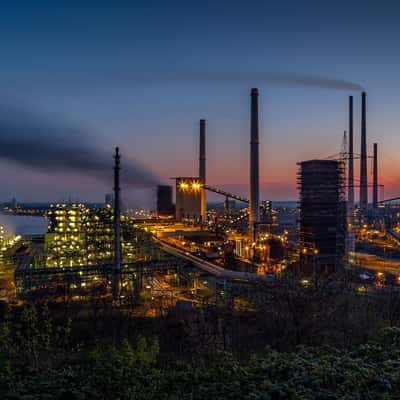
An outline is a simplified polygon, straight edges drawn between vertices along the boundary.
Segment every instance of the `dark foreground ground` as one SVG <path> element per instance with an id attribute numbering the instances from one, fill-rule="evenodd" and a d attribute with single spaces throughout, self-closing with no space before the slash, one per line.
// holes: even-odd
<path id="1" fill-rule="evenodd" d="M 2 304 L 0 315 L 0 399 L 144 399 L 375 399 L 400 399 L 400 303 L 397 289 L 361 295 L 345 283 L 329 282 L 302 287 L 289 280 L 277 289 L 255 288 L 247 300 L 249 311 L 238 310 L 230 303 L 184 311 L 172 310 L 156 318 L 139 318 L 130 312 L 96 300 L 72 304 L 29 304 L 12 308 Z"/>

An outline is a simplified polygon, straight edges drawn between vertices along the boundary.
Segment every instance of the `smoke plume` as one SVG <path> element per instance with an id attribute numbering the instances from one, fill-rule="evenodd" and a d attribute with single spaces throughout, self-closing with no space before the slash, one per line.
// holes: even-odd
<path id="1" fill-rule="evenodd" d="M 7 159 L 24 166 L 45 171 L 72 172 L 89 176 L 112 183 L 113 149 L 109 152 L 96 148 L 96 139 L 94 135 L 83 129 L 60 122 L 56 123 L 35 114 L 0 104 L 0 158 Z M 124 159 L 122 150 L 122 179 L 124 183 L 135 185 L 150 185 L 158 183 L 158 179 L 143 167 L 130 160 Z"/>
<path id="2" fill-rule="evenodd" d="M 228 70 L 224 71 L 212 70 L 179 69 L 175 70 L 159 70 L 152 68 L 141 69 L 133 68 L 128 71 L 110 71 L 101 78 L 103 82 L 113 78 L 121 81 L 144 82 L 212 82 L 210 81 L 231 83 L 238 82 L 247 83 L 251 85 L 256 84 L 271 84 L 287 86 L 298 86 L 314 88 L 320 88 L 341 90 L 360 91 L 365 90 L 360 84 L 345 80 L 328 77 L 298 73 L 283 72 L 243 71 L 232 71 Z"/>

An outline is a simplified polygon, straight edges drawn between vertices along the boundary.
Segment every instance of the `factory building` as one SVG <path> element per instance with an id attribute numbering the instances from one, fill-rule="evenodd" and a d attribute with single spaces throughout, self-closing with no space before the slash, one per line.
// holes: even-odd
<path id="1" fill-rule="evenodd" d="M 45 247 L 47 254 L 46 266 L 62 266 L 83 265 L 87 262 L 85 244 L 83 233 L 86 220 L 86 214 L 88 210 L 83 204 L 75 204 L 71 205 L 61 204 L 51 205 L 48 215 L 49 220 L 48 231 L 45 237 Z"/>
<path id="2" fill-rule="evenodd" d="M 100 264 L 104 262 L 111 261 L 114 249 L 113 246 L 113 209 L 109 206 L 102 208 L 96 208 L 88 209 L 85 215 L 84 236 L 86 247 L 86 256 L 88 265 L 93 265 Z"/>
<path id="3" fill-rule="evenodd" d="M 177 177 L 176 180 L 176 219 L 179 221 L 185 220 L 189 220 L 194 222 L 198 222 L 201 220 L 202 202 L 202 190 L 201 192 L 202 185 L 199 177 Z"/>
<path id="4" fill-rule="evenodd" d="M 113 209 L 109 206 L 102 208 L 89 208 L 82 204 L 59 204 L 52 205 L 48 214 L 49 220 L 48 230 L 45 236 L 46 267 L 95 265 L 112 262 L 114 253 Z M 145 232 L 136 228 L 134 219 L 121 214 L 121 242 L 122 260 L 128 263 L 147 256 L 137 252 L 137 243 L 146 241 Z"/>
<path id="5" fill-rule="evenodd" d="M 340 270 L 343 266 L 343 261 L 345 253 L 346 225 L 346 209 L 344 185 L 344 166 L 342 162 L 335 160 L 312 160 L 299 163 L 298 182 L 300 193 L 299 226 L 300 260 L 304 271 L 309 273 L 332 272 Z"/>
<path id="6" fill-rule="evenodd" d="M 174 207 L 172 199 L 172 186 L 168 185 L 160 185 L 158 186 L 157 187 L 157 213 L 158 217 L 165 217 L 170 216 L 174 214 Z"/>

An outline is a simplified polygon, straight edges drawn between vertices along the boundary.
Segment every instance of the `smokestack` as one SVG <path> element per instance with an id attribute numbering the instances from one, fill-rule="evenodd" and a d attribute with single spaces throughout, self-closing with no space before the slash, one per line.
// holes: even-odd
<path id="1" fill-rule="evenodd" d="M 256 239 L 257 234 L 257 225 L 259 221 L 259 144 L 259 132 L 258 109 L 258 97 L 259 93 L 257 88 L 251 88 L 251 116 L 250 139 L 250 180 L 249 213 L 249 223 L 250 231 L 252 234 L 253 240 Z"/>
<path id="2" fill-rule="evenodd" d="M 349 96 L 349 135 L 348 158 L 348 194 L 347 217 L 348 228 L 347 233 L 346 246 L 347 259 L 350 264 L 353 260 L 353 255 L 355 251 L 354 219 L 354 145 L 353 122 L 353 96 Z"/>
<path id="3" fill-rule="evenodd" d="M 206 136 L 205 138 L 206 132 L 206 123 L 205 119 L 200 119 L 200 135 L 199 158 L 199 177 L 202 185 L 206 185 Z M 206 192 L 203 186 L 201 192 L 201 219 L 204 223 L 206 220 Z"/>
<path id="4" fill-rule="evenodd" d="M 366 93 L 362 91 L 362 99 L 361 122 L 361 142 L 360 165 L 360 206 L 361 216 L 365 215 L 367 210 L 368 200 L 368 194 L 367 171 L 367 156 L 366 123 Z"/>
<path id="5" fill-rule="evenodd" d="M 352 218 L 354 209 L 354 161 L 353 138 L 353 96 L 349 96 L 349 137 L 348 162 L 349 160 L 348 169 L 348 206 L 349 216 Z"/>
<path id="6" fill-rule="evenodd" d="M 115 300 L 118 297 L 120 292 L 121 274 L 121 253 L 120 230 L 120 159 L 119 148 L 116 146 L 114 160 L 115 158 L 114 173 L 114 221 L 113 219 L 114 227 L 114 260 L 113 283 L 113 296 Z"/>
<path id="7" fill-rule="evenodd" d="M 378 144 L 374 142 L 373 147 L 373 208 L 377 208 L 378 204 Z"/>

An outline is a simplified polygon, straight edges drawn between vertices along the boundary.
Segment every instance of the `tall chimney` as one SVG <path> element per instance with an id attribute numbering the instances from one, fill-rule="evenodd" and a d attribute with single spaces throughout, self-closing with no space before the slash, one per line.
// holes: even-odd
<path id="1" fill-rule="evenodd" d="M 251 88 L 251 116 L 250 139 L 250 185 L 249 208 L 249 223 L 250 231 L 254 241 L 257 237 L 257 225 L 259 221 L 259 132 L 258 109 L 258 97 L 259 93 L 257 88 Z"/>
<path id="2" fill-rule="evenodd" d="M 200 119 L 200 135 L 199 158 L 199 177 L 202 185 L 206 185 L 206 136 L 205 138 L 206 132 L 206 123 L 205 119 Z M 206 220 L 206 190 L 202 186 L 201 193 L 201 219 L 204 223 Z"/>
<path id="3" fill-rule="evenodd" d="M 361 143 L 360 166 L 360 204 L 361 216 L 365 216 L 367 210 L 368 200 L 368 194 L 367 171 L 367 156 L 366 123 L 366 93 L 362 91 L 362 99 L 361 122 Z"/>
<path id="4" fill-rule="evenodd" d="M 373 208 L 377 208 L 378 204 L 378 144 L 374 142 L 373 147 Z"/>
<path id="5" fill-rule="evenodd" d="M 346 246 L 347 258 L 348 262 L 352 262 L 355 249 L 354 221 L 354 149 L 353 118 L 353 96 L 349 96 L 349 135 L 348 158 L 348 193 L 347 216 L 347 225 L 348 223 Z"/>
<path id="6" fill-rule="evenodd" d="M 118 298 L 120 292 L 121 276 L 121 253 L 120 230 L 120 159 L 119 148 L 116 146 L 114 160 L 115 158 L 114 173 L 114 218 L 113 222 L 114 226 L 114 257 L 113 280 L 113 295 L 114 299 Z"/>
<path id="7" fill-rule="evenodd" d="M 354 208 L 354 161 L 353 138 L 353 96 L 349 96 L 349 137 L 348 160 L 348 213 L 351 218 L 353 216 Z"/>

